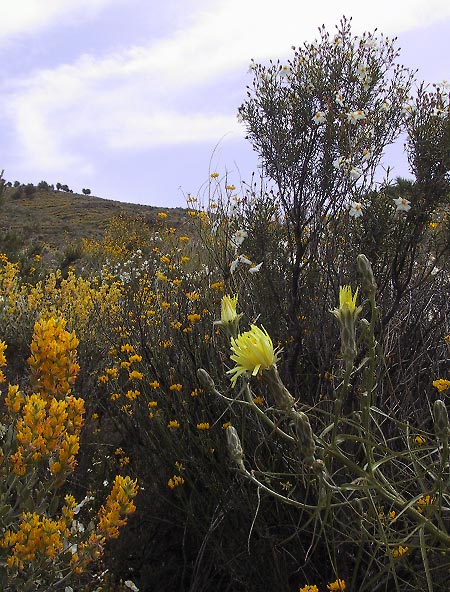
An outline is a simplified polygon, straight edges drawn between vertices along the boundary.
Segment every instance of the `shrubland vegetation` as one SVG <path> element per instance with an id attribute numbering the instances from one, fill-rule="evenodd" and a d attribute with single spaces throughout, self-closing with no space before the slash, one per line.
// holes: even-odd
<path id="1" fill-rule="evenodd" d="M 416 88 L 412 74 L 399 63 L 394 41 L 372 33 L 355 38 L 345 18 L 333 37 L 320 28 L 320 40 L 295 49 L 288 63 L 251 64 L 253 82 L 238 113 L 261 160 L 262 177 L 238 188 L 229 177 L 212 171 L 205 194 L 189 198 L 184 214 L 152 209 L 145 218 L 124 212 L 112 218 L 104 231 L 79 240 L 61 256 L 58 247 L 4 240 L 0 264 L 0 377 L 2 396 L 0 511 L 0 580 L 4 590 L 127 590 L 251 591 L 271 589 L 302 592 L 394 590 L 398 591 L 447 590 L 450 585 L 450 520 L 448 418 L 450 328 L 448 319 L 450 122 L 448 85 Z M 375 182 L 384 149 L 402 133 L 407 133 L 406 149 L 414 179 Z M 13 198 L 3 186 L 5 205 Z"/>

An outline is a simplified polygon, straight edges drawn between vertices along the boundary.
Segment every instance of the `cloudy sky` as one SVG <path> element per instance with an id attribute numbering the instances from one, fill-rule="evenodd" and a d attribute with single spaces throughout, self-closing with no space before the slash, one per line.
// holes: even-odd
<path id="1" fill-rule="evenodd" d="M 80 193 L 82 187 L 91 188 L 93 194 L 110 199 L 162 206 L 184 206 L 186 194 L 198 194 L 213 169 L 229 175 L 230 183 L 249 178 L 257 163 L 235 114 L 245 97 L 245 87 L 252 80 L 247 72 L 250 58 L 264 62 L 271 58 L 286 59 L 291 53 L 290 46 L 313 40 L 321 23 L 332 32 L 342 16 L 351 16 L 355 35 L 375 28 L 390 36 L 397 35 L 403 65 L 418 69 L 417 79 L 432 83 L 450 78 L 450 3 L 446 0 L 409 0 L 407 10 L 398 2 L 380 0 L 373 2 L 323 0 L 319 3 L 290 0 L 263 3 L 257 0 L 63 0 L 1 0 L 0 54 L 2 65 L 0 83 L 0 166 L 7 181 L 63 183 Z M 407 175 L 406 163 L 392 156 L 396 174 Z"/>

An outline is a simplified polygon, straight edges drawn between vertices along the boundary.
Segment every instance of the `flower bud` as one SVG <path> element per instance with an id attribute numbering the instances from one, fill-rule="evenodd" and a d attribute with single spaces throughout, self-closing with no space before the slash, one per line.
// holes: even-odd
<path id="1" fill-rule="evenodd" d="M 374 296 L 377 289 L 377 285 L 375 281 L 373 271 L 370 263 L 367 257 L 363 254 L 359 254 L 356 259 L 358 271 L 361 277 L 362 288 L 368 296 Z"/>
<path id="2" fill-rule="evenodd" d="M 226 435 L 228 448 L 230 455 L 232 459 L 238 466 L 241 470 L 245 470 L 243 462 L 243 451 L 239 436 L 236 429 L 232 426 L 229 426 L 225 431 Z"/>
<path id="3" fill-rule="evenodd" d="M 338 319 L 341 327 L 341 352 L 344 360 L 352 362 L 357 354 L 355 325 L 359 315 L 363 308 L 355 305 L 358 293 L 358 288 L 353 295 L 350 285 L 345 286 L 340 286 L 339 295 L 339 307 L 331 311 L 334 316 Z"/>
<path id="4" fill-rule="evenodd" d="M 436 400 L 433 406 L 434 428 L 437 439 L 443 442 L 448 438 L 449 430 L 449 421 L 446 407 L 445 403 L 441 400 Z"/>
<path id="5" fill-rule="evenodd" d="M 228 295 L 223 295 L 221 302 L 221 317 L 220 321 L 215 321 L 214 324 L 217 325 L 223 329 L 225 333 L 233 337 L 236 337 L 237 332 L 240 319 L 243 315 L 237 313 L 236 309 L 237 307 L 238 295 L 232 297 Z"/>
<path id="6" fill-rule="evenodd" d="M 312 429 L 307 415 L 300 411 L 293 411 L 292 417 L 297 438 L 301 454 L 303 455 L 305 463 L 310 465 L 314 465 L 315 444 Z"/>
<path id="7" fill-rule="evenodd" d="M 208 393 L 209 392 L 215 390 L 215 385 L 213 380 L 206 370 L 202 369 L 204 368 L 199 368 L 197 371 L 197 376 L 202 385 Z"/>

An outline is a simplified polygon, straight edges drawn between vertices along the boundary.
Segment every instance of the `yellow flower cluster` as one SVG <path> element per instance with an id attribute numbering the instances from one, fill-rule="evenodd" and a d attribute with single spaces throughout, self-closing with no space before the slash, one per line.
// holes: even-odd
<path id="1" fill-rule="evenodd" d="M 2 341 L 0 341 L 0 384 L 5 382 L 6 380 L 5 376 L 1 368 L 5 367 L 7 363 L 6 360 L 5 353 L 4 353 L 7 347 L 6 343 Z"/>
<path id="2" fill-rule="evenodd" d="M 398 547 L 394 549 L 392 553 L 394 558 L 399 558 L 408 553 L 410 547 L 406 546 L 399 545 Z"/>
<path id="3" fill-rule="evenodd" d="M 185 482 L 184 478 L 183 477 L 178 475 L 174 475 L 173 477 L 169 479 L 168 484 L 169 488 L 173 490 L 174 489 L 179 486 L 184 484 Z"/>
<path id="4" fill-rule="evenodd" d="M 327 590 L 334 591 L 343 591 L 346 589 L 346 585 L 345 580 L 337 578 L 334 582 L 327 584 Z M 319 592 L 319 588 L 315 585 L 311 585 L 307 584 L 299 589 L 299 592 Z"/>
<path id="5" fill-rule="evenodd" d="M 97 560 L 102 556 L 105 544 L 108 539 L 117 538 L 119 535 L 119 528 L 126 524 L 128 515 L 134 513 L 136 509 L 133 500 L 137 495 L 139 488 L 135 479 L 134 481 L 128 476 L 124 477 L 116 475 L 112 490 L 105 503 L 100 509 L 98 513 L 98 524 L 87 540 L 82 542 L 72 556 L 71 563 L 72 569 L 77 573 L 81 573 L 86 567 L 90 563 Z"/>
<path id="6" fill-rule="evenodd" d="M 23 570 L 26 564 L 38 560 L 53 559 L 64 550 L 65 542 L 70 536 L 70 526 L 74 515 L 75 499 L 67 494 L 60 518 L 56 520 L 51 519 L 33 512 L 23 512 L 16 532 L 10 529 L 5 531 L 0 541 L 0 547 L 9 550 L 6 562 L 9 567 L 19 570 Z"/>
<path id="7" fill-rule="evenodd" d="M 6 316 L 11 315 L 19 315 L 21 311 L 22 296 L 21 292 L 19 268 L 19 264 L 10 262 L 5 254 L 0 253 L 0 294 L 3 298 L 4 313 Z"/>
<path id="8" fill-rule="evenodd" d="M 446 379 L 440 379 L 433 381 L 433 385 L 440 393 L 445 391 L 450 388 L 450 381 Z"/>
<path id="9" fill-rule="evenodd" d="M 200 422 L 202 423 L 198 423 L 196 427 L 197 427 L 198 430 L 203 431 L 208 430 L 210 429 L 210 425 L 209 422 Z"/>
<path id="10" fill-rule="evenodd" d="M 18 444 L 17 449 L 10 457 L 14 472 L 19 475 L 25 475 L 29 464 L 37 463 L 44 460 L 48 460 L 51 473 L 60 481 L 65 475 L 73 470 L 76 464 L 76 458 L 79 448 L 79 437 L 83 423 L 84 407 L 84 400 L 70 395 L 64 400 L 53 398 L 49 400 L 42 398 L 40 394 L 23 395 L 16 386 L 10 386 L 5 400 L 8 410 L 12 414 L 20 414 L 16 422 L 16 436 Z"/>
<path id="11" fill-rule="evenodd" d="M 32 387 L 38 391 L 45 400 L 53 397 L 62 398 L 69 394 L 74 383 L 78 372 L 80 368 L 76 361 L 76 349 L 79 343 L 74 331 L 70 333 L 65 330 L 66 321 L 61 317 L 52 317 L 46 320 L 42 319 L 35 323 L 31 346 L 31 356 L 27 359 L 31 369 L 31 377 Z"/>
<path id="12" fill-rule="evenodd" d="M 346 589 L 346 585 L 345 580 L 337 578 L 334 582 L 333 582 L 327 585 L 327 589 L 333 591 L 342 591 Z"/>
<path id="13" fill-rule="evenodd" d="M 417 502 L 417 509 L 419 513 L 424 513 L 428 507 L 433 505 L 435 503 L 436 499 L 436 498 L 429 495 L 420 498 Z"/>

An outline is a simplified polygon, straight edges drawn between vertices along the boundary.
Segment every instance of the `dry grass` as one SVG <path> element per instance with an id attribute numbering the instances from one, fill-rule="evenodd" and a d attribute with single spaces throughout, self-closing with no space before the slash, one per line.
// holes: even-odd
<path id="1" fill-rule="evenodd" d="M 69 243 L 76 243 L 82 238 L 101 239 L 111 219 L 121 214 L 125 214 L 144 221 L 148 224 L 153 224 L 159 211 L 165 211 L 169 214 L 167 220 L 173 226 L 178 227 L 185 218 L 185 211 L 181 208 L 160 208 L 108 200 L 97 197 L 59 191 L 39 191 L 31 196 L 13 197 L 15 189 L 6 189 L 3 196 L 2 212 L 0 219 L 0 251 L 4 245 L 14 245 L 14 250 L 44 243 L 52 249 L 59 250 Z"/>

